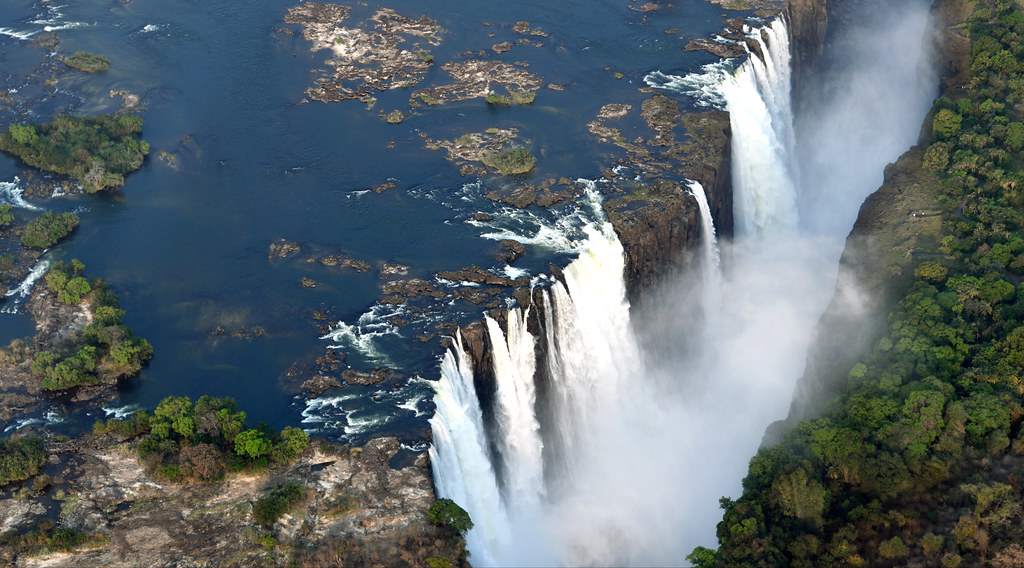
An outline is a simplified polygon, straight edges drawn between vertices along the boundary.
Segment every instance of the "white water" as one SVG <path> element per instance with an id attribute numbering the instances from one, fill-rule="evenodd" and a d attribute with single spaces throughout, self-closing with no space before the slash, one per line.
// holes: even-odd
<path id="1" fill-rule="evenodd" d="M 833 291 L 842 239 L 865 196 L 874 190 L 885 162 L 875 153 L 855 146 L 831 153 L 808 153 L 806 140 L 824 136 L 838 141 L 877 137 L 908 147 L 917 128 L 871 114 L 874 120 L 822 121 L 825 135 L 811 127 L 795 130 L 789 88 L 789 54 L 784 23 L 777 21 L 766 28 L 765 61 L 751 59 L 732 72 L 722 65 L 706 67 L 712 76 L 681 78 L 652 72 L 648 82 L 660 88 L 704 93 L 709 105 L 724 105 L 732 117 L 736 240 L 726 244 L 729 269 L 721 274 L 710 212 L 698 186 L 688 185 L 700 205 L 704 227 L 703 274 L 684 275 L 660 295 L 653 308 L 631 315 L 625 294 L 622 249 L 608 225 L 592 224 L 579 258 L 565 269 L 565 284 L 555 282 L 542 297 L 542 337 L 531 337 L 518 321 L 505 334 L 489 324 L 491 344 L 524 345 L 539 340 L 546 356 L 536 362 L 546 395 L 531 408 L 519 406 L 521 423 L 539 423 L 544 486 L 524 492 L 508 490 L 513 477 L 490 465 L 488 442 L 499 448 L 514 431 L 500 423 L 487 430 L 483 421 L 467 424 L 456 436 L 438 434 L 440 425 L 467 414 L 440 402 L 456 382 L 469 389 L 467 406 L 479 411 L 468 364 L 460 345 L 446 355 L 438 388 L 434 446 L 434 472 L 439 494 L 462 504 L 478 525 L 469 535 L 473 565 L 680 565 L 695 545 L 715 546 L 715 524 L 720 520 L 719 497 L 740 495 L 740 482 L 768 424 L 785 416 L 803 366 L 812 332 Z M 929 100 L 928 80 L 918 83 L 914 73 L 924 27 L 890 25 L 881 31 L 890 38 L 918 38 L 884 61 L 870 54 L 855 55 L 892 70 L 886 77 L 897 113 L 909 113 L 918 125 Z M 498 383 L 513 369 L 521 381 L 527 374 L 522 367 L 494 365 Z M 823 184 L 828 172 L 878 172 Z M 844 99 L 857 100 L 868 86 L 852 80 Z M 498 493 L 501 506 L 480 507 L 473 499 Z M 465 458 L 455 442 L 461 437 L 475 440 Z M 537 478 L 533 453 L 521 465 L 531 478 Z M 816 195 L 813 206 L 797 208 L 797 196 Z M 901 22 L 923 23 L 924 10 Z M 535 507 L 537 491 L 547 493 Z M 817 168 L 804 167 L 809 155 Z M 879 47 L 894 43 L 874 40 Z"/>

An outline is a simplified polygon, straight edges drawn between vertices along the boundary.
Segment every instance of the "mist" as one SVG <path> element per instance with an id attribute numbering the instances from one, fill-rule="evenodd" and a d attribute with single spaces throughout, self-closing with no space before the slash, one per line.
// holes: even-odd
<path id="1" fill-rule="evenodd" d="M 938 84 L 928 53 L 923 53 L 928 4 L 910 1 L 899 7 L 868 1 L 857 9 L 891 16 L 884 21 L 847 14 L 849 25 L 831 41 L 820 85 L 805 86 L 796 105 L 765 103 L 781 86 L 753 79 L 753 67 L 721 78 L 719 96 L 733 116 L 734 169 L 737 210 L 736 239 L 694 253 L 690 265 L 635 307 L 626 303 L 621 248 L 609 225 L 594 228 L 561 282 L 546 291 L 544 333 L 533 339 L 545 344 L 546 361 L 518 359 L 516 373 L 495 372 L 498 391 L 527 376 L 545 376 L 544 399 L 517 387 L 535 409 L 536 429 L 510 438 L 513 428 L 498 419 L 476 435 L 439 411 L 433 420 L 436 446 L 431 449 L 439 493 L 457 499 L 476 491 L 500 494 L 501 505 L 484 510 L 465 505 L 479 526 L 500 527 L 486 534 L 474 528 L 469 537 L 474 565 L 679 565 L 696 545 L 715 547 L 720 497 L 739 497 L 743 477 L 769 423 L 786 417 L 816 324 L 835 290 L 838 260 L 861 201 L 881 184 L 884 166 L 913 144 Z M 543 487 L 513 490 L 507 480 L 522 479 L 515 468 L 534 466 L 511 459 L 536 432 L 543 447 Z M 481 436 L 473 458 L 463 457 L 445 440 Z M 765 66 L 789 66 L 788 52 L 775 45 Z M 525 329 L 515 325 L 507 337 L 490 339 L 523 346 Z M 440 381 L 466 381 L 466 374 L 448 369 Z M 736 107 L 761 98 L 765 110 Z M 856 304 L 856 290 L 847 297 Z"/>

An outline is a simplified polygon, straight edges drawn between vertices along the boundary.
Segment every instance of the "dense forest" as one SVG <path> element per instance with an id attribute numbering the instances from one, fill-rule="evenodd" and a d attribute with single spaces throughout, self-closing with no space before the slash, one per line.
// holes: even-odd
<path id="1" fill-rule="evenodd" d="M 689 557 L 697 566 L 1024 566 L 1024 431 L 1024 237 L 1024 16 L 1013 0 L 980 1 L 961 31 L 972 44 L 969 81 L 938 98 L 929 117 L 930 132 L 913 174 L 932 191 L 943 220 L 941 240 L 934 251 L 915 251 L 914 280 L 889 316 L 886 332 L 848 373 L 842 390 L 820 418 L 798 424 L 775 446 L 763 448 L 751 461 L 740 499 L 721 499 L 725 517 L 718 527 L 719 550 L 699 548 Z"/>

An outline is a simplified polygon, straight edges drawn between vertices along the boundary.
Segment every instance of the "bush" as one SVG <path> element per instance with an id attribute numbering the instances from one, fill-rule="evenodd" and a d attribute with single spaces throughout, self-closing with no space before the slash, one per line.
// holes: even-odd
<path id="1" fill-rule="evenodd" d="M 79 225 L 79 219 L 77 215 L 66 212 L 58 214 L 51 212 L 46 212 L 27 224 L 21 237 L 21 244 L 26 247 L 43 248 L 48 248 L 56 244 L 71 233 Z"/>
<path id="2" fill-rule="evenodd" d="M 25 437 L 17 440 L 9 439 L 0 441 L 0 486 L 14 482 L 28 479 L 37 474 L 45 463 L 46 455 L 42 439 L 37 437 Z"/>
<path id="3" fill-rule="evenodd" d="M 253 506 L 253 517 L 263 528 L 270 528 L 283 515 L 306 498 L 308 491 L 306 487 L 300 484 L 292 483 L 274 487 L 266 494 L 258 499 Z"/>
<path id="4" fill-rule="evenodd" d="M 83 51 L 79 51 L 70 56 L 66 57 L 63 61 L 70 67 L 83 71 L 92 73 L 101 72 L 108 70 L 110 66 L 110 62 L 108 58 L 104 56 Z"/>
<path id="5" fill-rule="evenodd" d="M 524 148 L 517 148 L 513 149 L 505 149 L 495 152 L 488 153 L 483 156 L 482 161 L 484 164 L 494 168 L 506 175 L 524 174 L 532 170 L 536 163 L 536 158 L 530 154 L 528 150 Z"/>
<path id="6" fill-rule="evenodd" d="M 427 518 L 430 523 L 463 534 L 472 529 L 474 526 L 469 514 L 451 499 L 443 498 L 435 501 L 428 510 Z"/>

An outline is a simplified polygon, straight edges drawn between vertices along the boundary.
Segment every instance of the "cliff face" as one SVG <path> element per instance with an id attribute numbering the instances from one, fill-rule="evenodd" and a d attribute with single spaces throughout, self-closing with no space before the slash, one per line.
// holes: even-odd
<path id="1" fill-rule="evenodd" d="M 633 193 L 606 201 L 604 208 L 622 244 L 627 257 L 625 277 L 631 300 L 635 300 L 673 271 L 684 265 L 687 254 L 701 243 L 700 213 L 697 203 L 683 182 L 661 178 L 650 181 Z M 677 175 L 699 182 L 705 190 L 718 235 L 731 236 L 733 229 L 733 197 L 731 183 L 731 132 L 728 113 L 713 111 L 683 115 L 673 104 L 674 115 L 670 123 L 683 125 L 688 138 L 685 142 L 675 143 L 674 153 L 682 163 Z"/>
<path id="2" fill-rule="evenodd" d="M 839 278 L 833 299 L 820 320 L 808 356 L 807 367 L 798 384 L 789 417 L 769 430 L 765 442 L 771 443 L 790 426 L 816 415 L 831 396 L 842 388 L 851 367 L 887 328 L 885 318 L 913 280 L 914 253 L 917 249 L 936 250 L 940 218 L 926 213 L 937 208 L 939 180 L 932 173 L 920 170 L 922 149 L 914 146 L 886 169 L 883 185 L 866 199 L 846 243 L 839 267 Z M 967 3 L 962 0 L 936 0 L 932 6 L 932 22 L 926 40 L 934 44 L 945 90 L 958 88 L 969 69 L 970 42 L 956 31 L 955 26 L 969 15 Z M 930 136 L 931 116 L 925 119 L 923 137 Z"/>
<path id="3" fill-rule="evenodd" d="M 799 98 L 802 86 L 802 78 L 813 76 L 824 47 L 828 28 L 829 10 L 829 0 L 788 0 L 784 13 L 789 25 L 792 59 L 792 70 L 795 84 L 794 90 Z"/>

